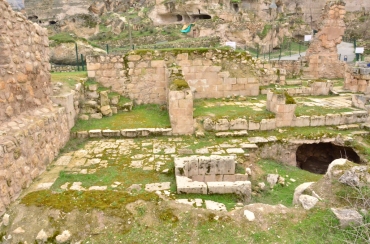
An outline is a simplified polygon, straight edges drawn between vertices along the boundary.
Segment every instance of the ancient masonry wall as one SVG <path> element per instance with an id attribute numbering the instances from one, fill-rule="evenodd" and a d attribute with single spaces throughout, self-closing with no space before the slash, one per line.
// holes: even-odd
<path id="1" fill-rule="evenodd" d="M 48 53 L 48 42 L 47 31 L 33 23 L 26 20 L 24 16 L 19 13 L 13 12 L 7 3 L 3 0 L 0 0 L 0 10 L 1 12 L 0 19 L 0 88 L 1 93 L 0 100 L 0 122 L 8 120 L 14 115 L 18 115 L 24 111 L 35 108 L 49 102 L 48 96 L 51 92 L 50 85 L 50 81 Z"/>
<path id="2" fill-rule="evenodd" d="M 358 62 L 353 66 L 346 65 L 345 79 L 344 84 L 344 88 L 349 90 L 353 92 L 362 92 L 366 94 L 370 94 L 370 67 L 368 67 L 368 63 L 366 62 Z"/>
<path id="3" fill-rule="evenodd" d="M 6 207 L 19 196 L 21 190 L 29 186 L 33 179 L 35 179 L 58 154 L 59 150 L 69 140 L 69 132 L 67 118 L 64 108 L 54 108 L 48 96 L 51 91 L 51 85 L 48 60 L 48 39 L 46 30 L 34 24 L 18 13 L 13 12 L 10 7 L 4 0 L 0 0 L 0 190 L 0 215 L 4 213 Z"/>
<path id="4" fill-rule="evenodd" d="M 189 85 L 195 99 L 202 98 L 218 98 L 236 95 L 251 96 L 257 96 L 259 93 L 259 86 L 273 82 L 285 81 L 285 70 L 280 68 L 279 72 L 270 65 L 259 60 L 253 59 L 249 54 L 223 50 L 210 49 L 205 51 L 201 50 L 188 51 L 176 50 L 170 52 L 160 51 L 149 52 L 143 51 L 135 51 L 125 55 L 87 56 L 87 68 L 89 78 L 94 78 L 100 83 L 106 87 L 111 87 L 112 90 L 129 97 L 137 104 L 148 103 L 156 103 L 163 104 L 167 102 L 167 93 L 169 84 L 167 74 L 167 70 L 169 66 L 175 64 L 181 67 L 182 74 Z"/>
<path id="5" fill-rule="evenodd" d="M 337 1 L 328 1 L 323 11 L 322 24 L 306 52 L 305 58 L 309 66 L 303 68 L 303 75 L 307 78 L 344 78 L 344 63 L 338 60 L 337 45 L 341 43 L 345 28 L 344 18 L 346 13 L 345 4 L 342 0 Z"/>

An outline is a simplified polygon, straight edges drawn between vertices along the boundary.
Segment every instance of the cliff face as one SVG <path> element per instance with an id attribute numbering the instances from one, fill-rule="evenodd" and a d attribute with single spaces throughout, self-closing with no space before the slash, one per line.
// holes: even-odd
<path id="1" fill-rule="evenodd" d="M 12 8 L 12 9 L 17 10 L 19 10 L 24 9 L 25 5 L 24 7 L 24 0 L 7 0 L 7 1 Z"/>
<path id="2" fill-rule="evenodd" d="M 28 18 L 33 20 L 37 19 L 39 23 L 49 22 L 53 23 L 61 20 L 69 16 L 80 14 L 87 14 L 89 6 L 92 4 L 93 0 L 25 0 L 25 11 L 27 14 Z"/>

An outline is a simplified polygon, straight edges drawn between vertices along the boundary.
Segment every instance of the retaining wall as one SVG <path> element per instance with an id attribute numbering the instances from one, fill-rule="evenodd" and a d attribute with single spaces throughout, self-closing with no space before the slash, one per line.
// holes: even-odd
<path id="1" fill-rule="evenodd" d="M 29 186 L 32 182 L 59 153 L 59 149 L 63 147 L 69 138 L 69 128 L 65 108 L 61 107 L 54 107 L 49 98 L 51 91 L 51 83 L 49 71 L 49 56 L 47 31 L 29 21 L 19 13 L 13 12 L 8 4 L 4 0 L 0 0 L 0 133 L 0 216 L 4 213 L 8 205 L 18 197 L 22 190 Z"/>

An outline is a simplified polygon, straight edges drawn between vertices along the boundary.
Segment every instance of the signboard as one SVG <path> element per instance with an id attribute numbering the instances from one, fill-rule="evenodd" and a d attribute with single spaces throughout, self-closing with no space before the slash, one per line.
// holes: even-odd
<path id="1" fill-rule="evenodd" d="M 233 47 L 231 48 L 236 49 L 236 42 L 226 42 L 225 45 L 228 46 Z"/>
<path id="2" fill-rule="evenodd" d="M 312 40 L 312 35 L 305 35 L 304 37 L 304 41 L 306 41 L 307 42 Z"/>
<path id="3" fill-rule="evenodd" d="M 356 47 L 355 52 L 357 54 L 363 54 L 364 52 L 364 47 Z"/>

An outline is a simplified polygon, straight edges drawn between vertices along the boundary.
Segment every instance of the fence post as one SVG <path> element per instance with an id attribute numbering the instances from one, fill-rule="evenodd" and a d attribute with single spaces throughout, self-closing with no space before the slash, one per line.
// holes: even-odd
<path id="1" fill-rule="evenodd" d="M 109 53 L 109 44 L 106 44 L 106 49 L 108 55 Z"/>
<path id="2" fill-rule="evenodd" d="M 299 57 L 301 53 L 301 43 L 299 41 Z"/>
<path id="3" fill-rule="evenodd" d="M 281 58 L 282 48 L 281 46 L 279 56 L 279 62 Z"/>
<path id="4" fill-rule="evenodd" d="M 79 54 L 81 55 L 81 67 L 82 71 L 86 70 L 84 68 L 84 63 L 83 54 Z"/>
<path id="5" fill-rule="evenodd" d="M 291 57 L 292 55 L 292 53 L 291 42 L 289 43 L 290 55 Z"/>
<path id="6" fill-rule="evenodd" d="M 257 47 L 257 58 L 259 58 L 259 44 Z"/>
<path id="7" fill-rule="evenodd" d="M 271 46 L 269 44 L 269 59 L 270 61 L 271 51 Z"/>
<path id="8" fill-rule="evenodd" d="M 79 72 L 79 65 L 78 50 L 77 43 L 75 43 L 76 58 L 77 69 Z"/>

